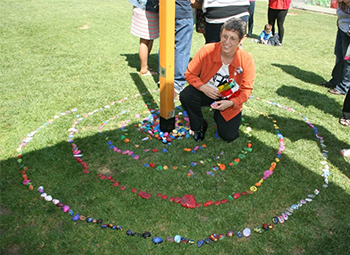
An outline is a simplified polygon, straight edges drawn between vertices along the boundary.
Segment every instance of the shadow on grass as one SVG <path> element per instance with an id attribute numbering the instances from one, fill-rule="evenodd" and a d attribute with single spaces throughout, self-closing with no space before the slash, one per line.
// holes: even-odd
<path id="1" fill-rule="evenodd" d="M 134 53 L 136 54 L 122 54 L 120 55 L 125 57 L 129 67 L 135 68 L 137 71 L 137 73 L 139 73 L 140 67 L 140 62 L 138 53 Z M 149 68 L 154 72 L 157 72 L 158 74 L 158 54 L 152 54 L 152 52 L 149 56 L 148 61 Z M 155 82 L 156 83 L 157 83 L 159 78 L 157 75 L 154 75 L 152 76 Z"/>
<path id="2" fill-rule="evenodd" d="M 231 213 L 233 205 L 185 210 L 179 205 L 167 203 L 153 195 L 151 200 L 143 200 L 131 192 L 131 187 L 140 190 L 148 183 L 151 189 L 150 193 L 155 194 L 162 185 L 172 193 L 182 194 L 187 191 L 184 185 L 189 179 L 171 179 L 175 172 L 148 172 L 136 161 L 125 155 L 113 153 L 106 143 L 106 137 L 120 143 L 121 148 L 134 145 L 122 143 L 118 137 L 124 133 L 120 130 L 116 129 L 85 137 L 74 139 L 84 155 L 83 159 L 88 163 L 91 174 L 83 174 L 81 165 L 73 158 L 70 145 L 64 142 L 26 153 L 24 148 L 23 157 L 25 164 L 29 167 L 28 174 L 37 190 L 37 185 L 43 185 L 49 194 L 70 205 L 75 211 L 87 216 L 91 215 L 104 219 L 116 218 L 123 226 L 132 230 L 146 230 L 163 236 L 167 234 L 181 233 L 187 236 L 197 231 L 203 236 L 220 229 L 228 230 L 233 222 L 246 221 L 250 220 L 255 211 L 264 208 L 266 215 L 255 215 L 254 224 L 259 224 L 264 220 L 269 221 L 273 213 L 281 213 L 303 195 L 310 191 L 305 185 L 312 186 L 322 178 L 292 158 L 284 155 L 276 173 L 263 186 L 258 194 L 250 197 L 248 201 L 243 199 L 235 201 L 234 211 L 238 211 L 242 202 L 245 213 Z M 88 243 L 107 241 L 117 245 L 121 253 L 127 253 L 135 244 L 135 238 L 120 234 L 108 235 L 108 230 L 91 229 L 91 225 L 82 222 L 77 224 L 50 203 L 44 201 L 35 189 L 32 193 L 21 184 L 20 169 L 15 157 L 0 162 L 1 170 L 1 206 L 7 213 L 1 216 L 2 237 L 0 243 L 2 253 L 6 253 L 15 247 L 25 247 L 26 252 L 38 251 L 47 254 L 57 248 L 58 243 L 69 243 L 62 252 L 69 253 L 84 249 Z M 244 243 L 248 246 L 246 250 L 261 251 L 262 244 L 268 242 L 274 234 L 290 241 L 283 244 L 291 252 L 295 245 L 302 246 L 305 250 L 322 249 L 332 252 L 344 246 L 344 239 L 340 238 L 332 238 L 332 244 L 328 243 L 331 238 L 328 230 L 332 228 L 338 237 L 345 237 L 349 228 L 343 224 L 348 213 L 340 213 L 346 207 L 350 197 L 343 189 L 333 184 L 325 192 L 322 191 L 316 202 L 306 205 L 291 217 L 291 223 L 286 222 L 282 227 L 278 227 L 270 234 L 259 235 L 260 242 L 254 249 L 251 242 L 220 242 L 214 246 L 223 252 L 233 245 L 238 245 L 243 249 Z M 296 141 L 300 139 L 313 140 L 312 131 L 304 122 L 278 116 L 278 123 L 283 131 L 283 135 L 291 141 Z M 255 167 L 260 168 L 275 157 L 276 149 L 252 137 L 255 156 L 239 163 L 245 169 L 250 161 L 260 161 Z M 244 116 L 253 128 L 275 134 L 273 129 L 264 116 L 254 117 Z M 97 173 L 109 175 L 121 182 L 120 186 L 125 185 L 126 190 L 122 191 L 106 180 L 98 180 Z M 211 190 L 213 194 L 220 193 L 219 186 L 212 187 L 199 182 L 198 187 Z M 145 240 L 137 246 L 138 253 L 152 249 Z M 215 155 L 216 145 L 222 142 L 214 140 L 213 146 L 209 147 L 209 155 Z M 332 133 L 322 127 L 318 127 L 323 137 L 331 137 Z M 340 147 L 346 144 L 334 138 L 331 146 Z M 174 155 L 177 162 L 184 160 L 191 161 L 193 156 L 188 154 L 187 159 Z M 180 143 L 187 142 L 193 147 L 197 144 L 191 139 L 175 141 Z M 338 158 L 330 159 L 340 169 L 346 165 L 338 164 Z M 153 147 L 158 142 L 154 140 L 147 144 L 148 148 Z M 129 124 L 126 128 L 132 130 L 137 121 Z M 142 136 L 135 134 L 132 139 L 139 141 Z M 297 224 L 292 236 L 288 230 Z M 296 135 L 294 127 L 301 127 L 301 131 Z M 323 208 L 322 202 L 326 202 L 329 206 Z M 230 186 L 230 179 L 228 179 L 225 185 Z M 321 230 L 314 235 L 315 228 Z M 106 251 L 101 245 L 100 252 Z M 252 234 L 252 238 L 257 238 L 257 234 Z M 179 173 L 187 170 L 178 169 Z M 84 223 L 85 228 L 79 228 Z M 209 127 L 208 134 L 212 132 Z"/>
<path id="3" fill-rule="evenodd" d="M 288 86 L 284 85 L 279 88 L 276 92 L 279 96 L 282 96 L 294 101 L 304 106 L 313 106 L 318 109 L 328 114 L 332 115 L 336 117 L 342 117 L 342 105 L 337 102 L 332 98 L 327 95 L 297 87 L 293 86 Z"/>
<path id="4" fill-rule="evenodd" d="M 318 85 L 325 81 L 323 77 L 319 75 L 314 73 L 315 72 L 307 71 L 303 70 L 298 67 L 291 65 L 284 65 L 276 63 L 272 63 L 272 65 L 281 69 L 285 72 L 304 82 L 313 84 Z"/>

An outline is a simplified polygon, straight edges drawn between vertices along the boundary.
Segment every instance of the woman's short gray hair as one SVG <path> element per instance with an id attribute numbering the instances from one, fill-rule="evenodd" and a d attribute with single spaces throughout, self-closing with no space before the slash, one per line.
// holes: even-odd
<path id="1" fill-rule="evenodd" d="M 224 30 L 223 29 L 230 31 L 237 31 L 238 33 L 239 38 L 242 39 L 246 33 L 246 28 L 247 24 L 242 19 L 238 18 L 231 18 L 224 23 L 221 28 L 220 33 Z"/>

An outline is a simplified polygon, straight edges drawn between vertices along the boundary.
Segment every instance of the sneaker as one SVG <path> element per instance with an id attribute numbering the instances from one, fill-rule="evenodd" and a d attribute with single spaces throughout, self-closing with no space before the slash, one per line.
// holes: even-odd
<path id="1" fill-rule="evenodd" d="M 340 153 L 341 155 L 346 157 L 350 157 L 350 149 L 344 149 L 340 151 Z"/>
<path id="2" fill-rule="evenodd" d="M 206 121 L 204 119 L 204 121 L 199 130 L 194 133 L 194 140 L 198 142 L 203 141 L 205 137 L 205 134 L 207 130 L 208 125 Z"/>
<path id="3" fill-rule="evenodd" d="M 346 94 L 336 89 L 330 89 L 329 88 L 328 93 L 335 95 L 344 95 Z"/>

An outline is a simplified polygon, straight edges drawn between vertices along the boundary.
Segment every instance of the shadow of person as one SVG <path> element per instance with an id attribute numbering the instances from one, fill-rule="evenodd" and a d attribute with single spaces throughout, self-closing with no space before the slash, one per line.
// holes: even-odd
<path id="1" fill-rule="evenodd" d="M 324 78 L 321 76 L 313 72 L 303 70 L 298 67 L 291 65 L 285 65 L 276 63 L 272 63 L 272 65 L 281 69 L 286 73 L 287 73 L 304 82 L 313 84 L 318 85 L 320 85 L 323 81 L 324 83 Z"/>
<path id="2" fill-rule="evenodd" d="M 284 85 L 277 89 L 276 93 L 280 96 L 282 96 L 294 101 L 304 106 L 313 106 L 318 109 L 326 113 L 334 116 L 338 118 L 342 114 L 341 110 L 343 105 L 339 103 L 332 98 L 324 94 L 293 86 L 288 86 Z"/>
<path id="3" fill-rule="evenodd" d="M 125 57 L 125 59 L 127 62 L 129 67 L 134 68 L 138 71 L 139 71 L 140 67 L 140 61 L 138 52 L 133 54 L 121 54 L 121 56 Z M 157 72 L 158 74 L 158 54 L 152 54 L 152 52 L 149 56 L 148 60 L 148 64 L 149 68 L 152 72 Z M 156 83 L 157 83 L 159 79 L 158 75 L 152 75 L 153 78 Z"/>

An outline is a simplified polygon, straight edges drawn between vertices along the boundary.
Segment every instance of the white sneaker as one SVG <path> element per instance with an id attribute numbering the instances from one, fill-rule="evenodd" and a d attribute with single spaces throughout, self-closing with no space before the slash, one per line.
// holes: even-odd
<path id="1" fill-rule="evenodd" d="M 340 153 L 341 155 L 346 157 L 350 157 L 350 149 L 344 149 L 340 151 Z"/>

